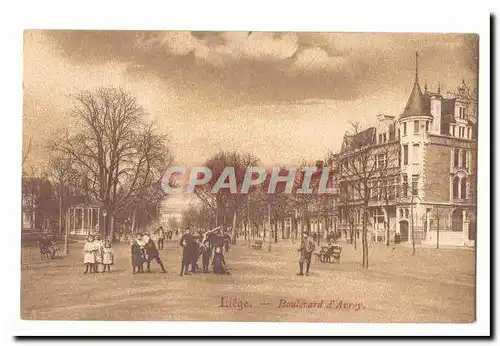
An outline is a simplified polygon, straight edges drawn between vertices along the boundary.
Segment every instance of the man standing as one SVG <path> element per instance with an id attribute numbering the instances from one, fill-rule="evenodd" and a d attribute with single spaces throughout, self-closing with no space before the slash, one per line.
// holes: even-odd
<path id="1" fill-rule="evenodd" d="M 297 275 L 303 276 L 303 270 L 304 262 L 306 262 L 306 276 L 308 276 L 311 262 L 312 254 L 315 248 L 314 242 L 309 236 L 308 232 L 303 232 L 302 235 L 301 244 L 298 250 L 300 252 L 299 265 L 300 271 Z"/>
<path id="2" fill-rule="evenodd" d="M 156 261 L 160 266 L 163 273 L 167 273 L 162 262 L 159 256 L 159 253 L 157 248 L 154 242 L 150 237 L 148 233 L 144 235 L 144 240 L 146 243 L 144 247 L 145 251 L 147 255 L 147 272 L 150 272 L 150 264 L 153 259 L 157 260 Z"/>
<path id="3" fill-rule="evenodd" d="M 194 238 L 192 234 L 192 230 L 188 227 L 185 232 L 182 236 L 179 243 L 183 250 L 183 254 L 181 264 L 181 269 L 180 276 L 185 275 L 190 275 L 188 272 L 188 268 L 191 263 L 196 250 L 196 246 Z"/>
<path id="4" fill-rule="evenodd" d="M 164 247 L 165 231 L 164 231 L 162 226 L 161 225 L 159 229 L 158 240 L 158 249 L 163 251 Z"/>

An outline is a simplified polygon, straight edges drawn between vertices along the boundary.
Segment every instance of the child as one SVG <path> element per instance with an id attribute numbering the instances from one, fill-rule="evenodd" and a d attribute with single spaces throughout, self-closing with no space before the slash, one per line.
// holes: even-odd
<path id="1" fill-rule="evenodd" d="M 226 265 L 222 251 L 222 247 L 216 247 L 214 257 L 212 263 L 214 273 L 219 274 L 229 274 L 229 272 L 225 269 Z"/>
<path id="2" fill-rule="evenodd" d="M 111 246 L 111 242 L 108 240 L 106 240 L 105 245 L 103 249 L 103 272 L 105 272 L 107 267 L 109 273 L 110 271 L 110 266 L 114 264 L 114 252 Z"/>
<path id="3" fill-rule="evenodd" d="M 94 269 L 97 274 L 99 271 L 99 264 L 102 263 L 103 263 L 103 244 L 101 240 L 99 235 L 95 235 L 94 241 L 95 247 L 95 267 Z"/>
<path id="4" fill-rule="evenodd" d="M 84 246 L 84 259 L 85 269 L 84 274 L 88 273 L 90 270 L 90 273 L 94 272 L 95 258 L 95 250 L 94 237 L 93 235 L 89 235 L 86 242 Z"/>
<path id="5" fill-rule="evenodd" d="M 137 273 L 142 273 L 144 272 L 143 268 L 143 264 L 145 260 L 144 252 L 140 245 L 139 244 L 135 238 L 132 242 L 131 250 L 132 258 L 133 273 L 135 274 L 136 272 L 136 266 L 137 268 Z"/>
<path id="6" fill-rule="evenodd" d="M 206 241 L 202 243 L 201 248 L 201 254 L 202 258 L 203 270 L 204 273 L 208 273 L 208 270 L 210 258 L 210 245 L 208 241 Z"/>

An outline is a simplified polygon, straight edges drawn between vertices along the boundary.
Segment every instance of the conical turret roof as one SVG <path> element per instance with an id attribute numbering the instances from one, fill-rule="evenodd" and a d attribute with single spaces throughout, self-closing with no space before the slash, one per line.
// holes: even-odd
<path id="1" fill-rule="evenodd" d="M 409 97 L 408 101 L 404 110 L 400 117 L 400 119 L 407 117 L 418 116 L 431 116 L 428 105 L 425 100 L 422 93 L 418 80 L 418 63 L 416 63 L 415 80 L 414 83 L 413 88 Z M 418 54 L 416 54 L 416 62 L 418 61 Z"/>

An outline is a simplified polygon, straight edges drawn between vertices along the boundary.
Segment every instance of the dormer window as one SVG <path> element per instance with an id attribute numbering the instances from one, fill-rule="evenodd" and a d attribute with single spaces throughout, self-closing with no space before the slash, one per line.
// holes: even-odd
<path id="1" fill-rule="evenodd" d="M 465 107 L 459 107 L 459 119 L 465 119 L 466 117 L 465 110 L 466 112 Z"/>
<path id="2" fill-rule="evenodd" d="M 403 127 L 403 136 L 406 136 L 407 134 L 407 123 L 405 122 L 404 121 L 402 125 Z"/>

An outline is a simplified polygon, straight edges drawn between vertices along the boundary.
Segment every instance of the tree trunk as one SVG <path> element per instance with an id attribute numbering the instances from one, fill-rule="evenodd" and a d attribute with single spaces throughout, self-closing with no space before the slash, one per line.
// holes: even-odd
<path id="1" fill-rule="evenodd" d="M 236 243 L 236 234 L 237 216 L 237 212 L 238 211 L 234 210 L 232 226 L 232 231 L 231 242 L 234 246 Z"/>
<path id="2" fill-rule="evenodd" d="M 439 240 L 440 232 L 439 234 L 440 228 L 440 220 L 438 216 L 437 221 L 437 249 L 439 249 Z"/>
<path id="3" fill-rule="evenodd" d="M 109 229 L 109 237 L 111 242 L 114 243 L 115 241 L 115 218 L 114 214 L 111 214 L 109 217 L 109 224 L 110 222 Z"/>
<path id="4" fill-rule="evenodd" d="M 268 233 L 268 250 L 270 253 L 271 249 L 271 205 L 269 202 L 268 207 L 268 228 L 269 226 Z"/>
<path id="5" fill-rule="evenodd" d="M 135 209 L 133 212 L 132 219 L 131 232 L 133 235 L 136 234 L 136 215 L 137 213 Z"/>
<path id="6" fill-rule="evenodd" d="M 274 224 L 274 242 L 277 243 L 278 241 L 278 235 L 277 237 L 278 231 L 278 222 L 276 218 L 275 217 Z"/>
<path id="7" fill-rule="evenodd" d="M 389 246 L 390 244 L 389 238 L 390 236 L 390 220 L 389 215 L 387 215 L 386 232 L 386 246 Z"/>

